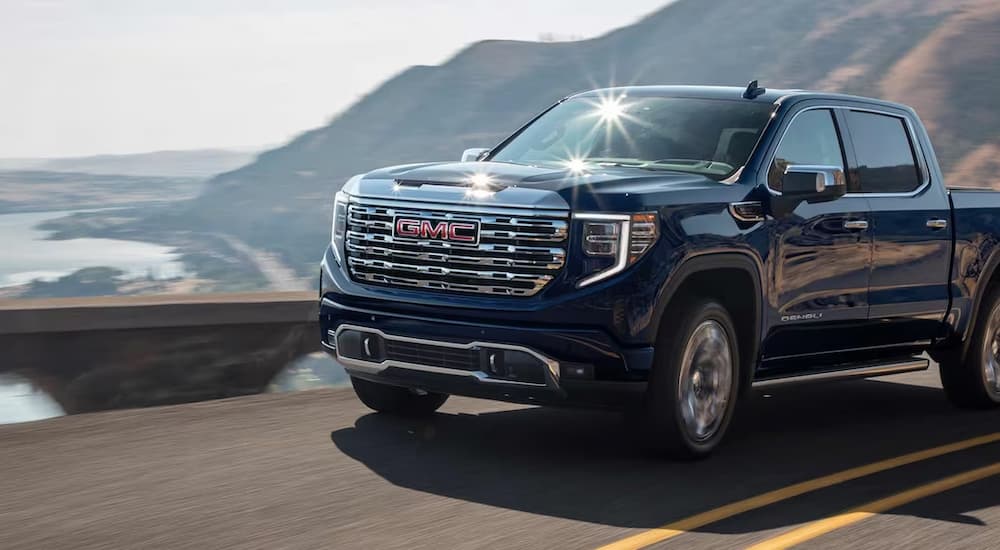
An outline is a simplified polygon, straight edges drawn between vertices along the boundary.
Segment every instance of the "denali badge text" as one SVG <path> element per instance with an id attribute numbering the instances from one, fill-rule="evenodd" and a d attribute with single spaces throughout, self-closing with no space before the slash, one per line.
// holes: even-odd
<path id="1" fill-rule="evenodd" d="M 823 313 L 807 313 L 805 314 L 799 314 L 785 315 L 781 316 L 781 321 L 784 322 L 802 321 L 811 320 L 818 320 L 823 317 Z"/>
<path id="2" fill-rule="evenodd" d="M 394 237 L 433 240 L 472 244 L 477 244 L 479 239 L 479 223 L 475 221 L 455 221 L 400 217 L 395 217 L 394 222 Z"/>

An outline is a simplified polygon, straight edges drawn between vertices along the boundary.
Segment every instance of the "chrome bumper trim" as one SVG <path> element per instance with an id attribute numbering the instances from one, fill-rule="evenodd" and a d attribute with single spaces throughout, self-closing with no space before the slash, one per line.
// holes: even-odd
<path id="1" fill-rule="evenodd" d="M 343 364 L 346 369 L 372 374 L 378 374 L 390 367 L 440 374 L 472 378 L 483 383 L 526 387 L 543 388 L 548 387 L 557 388 L 559 381 L 559 362 L 529 348 L 517 345 L 478 341 L 463 344 L 389 334 L 378 329 L 350 324 L 341 324 L 334 332 L 328 331 L 328 335 L 334 337 L 334 346 L 326 345 L 329 350 L 336 351 L 337 360 Z M 547 383 L 543 384 L 499 379 L 489 377 L 488 373 L 481 371 L 469 371 L 386 359 L 380 363 L 342 356 L 336 343 L 344 330 L 352 330 L 377 334 L 387 340 L 466 350 L 483 348 L 500 349 L 523 352 L 533 356 L 545 365 Z"/>

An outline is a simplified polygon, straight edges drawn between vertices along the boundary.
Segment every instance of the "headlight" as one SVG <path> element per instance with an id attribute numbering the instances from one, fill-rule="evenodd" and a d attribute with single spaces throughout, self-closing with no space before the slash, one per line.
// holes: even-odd
<path id="1" fill-rule="evenodd" d="M 582 221 L 582 243 L 584 254 L 597 262 L 596 272 L 583 278 L 577 283 L 577 287 L 583 287 L 615 275 L 636 261 L 653 246 L 658 237 L 658 218 L 656 213 L 616 214 L 583 213 L 574 215 L 575 219 Z"/>
<path id="2" fill-rule="evenodd" d="M 343 263 L 342 257 L 345 238 L 347 222 L 348 195 L 342 191 L 336 194 L 332 218 L 331 241 L 335 259 L 341 266 Z"/>

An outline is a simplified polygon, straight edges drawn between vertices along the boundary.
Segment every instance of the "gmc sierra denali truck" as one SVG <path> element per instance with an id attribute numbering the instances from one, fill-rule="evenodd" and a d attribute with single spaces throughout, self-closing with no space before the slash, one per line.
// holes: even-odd
<path id="1" fill-rule="evenodd" d="M 939 362 L 944 392 L 959 407 L 986 408 L 1000 404 L 1000 193 L 946 188 L 926 130 L 913 110 L 895 103 L 845 95 L 759 88 L 755 81 L 746 87 L 628 87 L 585 92 L 561 100 L 490 150 L 467 150 L 462 161 L 413 164 L 381 169 L 351 178 L 336 195 L 331 240 L 321 265 L 320 316 L 322 345 L 348 370 L 358 397 L 373 410 L 400 415 L 430 415 L 452 394 L 532 404 L 618 407 L 638 413 L 643 443 L 673 456 L 701 457 L 715 449 L 728 429 L 738 397 L 753 386 L 892 374 L 928 368 L 925 352 Z"/>

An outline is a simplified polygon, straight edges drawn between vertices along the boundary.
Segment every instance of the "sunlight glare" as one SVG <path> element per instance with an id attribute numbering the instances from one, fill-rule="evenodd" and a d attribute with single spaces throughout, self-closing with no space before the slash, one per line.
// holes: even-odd
<path id="1" fill-rule="evenodd" d="M 489 174 L 481 173 L 475 173 L 470 176 L 469 180 L 472 185 L 465 193 L 465 197 L 480 199 L 492 197 L 494 194 L 494 190 L 490 188 L 493 184 L 493 179 Z"/>
<path id="2" fill-rule="evenodd" d="M 599 113 L 602 121 L 609 122 L 615 122 L 625 114 L 625 107 L 622 102 L 622 97 L 617 98 L 602 98 L 597 107 Z"/>
<path id="3" fill-rule="evenodd" d="M 492 178 L 487 174 L 481 173 L 477 173 L 470 176 L 470 181 L 474 187 L 489 187 L 492 183 Z"/>
<path id="4" fill-rule="evenodd" d="M 583 159 L 579 158 L 572 158 L 564 163 L 567 169 L 571 172 L 575 174 L 579 174 L 583 173 L 586 169 L 586 165 Z"/>
<path id="5" fill-rule="evenodd" d="M 494 194 L 494 192 L 488 189 L 477 188 L 473 188 L 466 190 L 465 197 L 480 199 L 492 197 Z"/>

